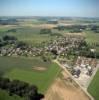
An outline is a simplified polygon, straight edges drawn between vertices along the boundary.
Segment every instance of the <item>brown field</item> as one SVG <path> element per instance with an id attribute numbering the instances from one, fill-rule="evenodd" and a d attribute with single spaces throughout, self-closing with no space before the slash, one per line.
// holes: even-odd
<path id="1" fill-rule="evenodd" d="M 17 26 L 18 25 L 0 25 L 0 29 L 11 28 L 13 28 Z"/>
<path id="2" fill-rule="evenodd" d="M 37 25 L 33 24 L 25 24 L 23 25 L 22 23 L 22 26 L 29 26 L 35 28 L 52 28 L 57 26 L 53 24 L 41 24 Z"/>
<path id="3" fill-rule="evenodd" d="M 39 71 L 43 71 L 48 70 L 44 67 L 34 67 L 31 69 Z"/>
<path id="4" fill-rule="evenodd" d="M 85 33 L 84 32 L 78 33 L 72 33 L 68 32 L 70 33 L 64 33 L 64 36 L 70 35 L 73 36 L 85 36 Z"/>
<path id="5" fill-rule="evenodd" d="M 62 72 L 62 73 L 64 77 L 62 78 L 57 78 L 49 89 L 46 93 L 45 95 L 45 99 L 43 100 L 90 100 L 90 99 L 80 88 L 73 80 L 71 80 L 69 76 L 64 72 Z"/>

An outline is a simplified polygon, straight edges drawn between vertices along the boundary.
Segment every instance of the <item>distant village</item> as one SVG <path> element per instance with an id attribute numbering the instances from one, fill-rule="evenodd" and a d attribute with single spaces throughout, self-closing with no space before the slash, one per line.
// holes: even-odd
<path id="1" fill-rule="evenodd" d="M 85 38 L 83 37 L 77 36 L 79 37 L 75 36 L 77 37 L 72 36 L 62 37 L 57 37 L 57 39 L 56 40 L 52 40 L 47 43 L 48 44 L 44 43 L 43 42 L 43 46 L 38 47 L 32 46 L 21 41 L 18 41 L 16 38 L 16 37 L 6 35 L 6 36 L 3 37 L 1 41 L 0 39 L 0 56 L 26 56 L 30 57 L 37 56 L 42 56 L 43 53 L 44 55 L 50 52 L 51 53 L 56 56 L 60 56 L 63 55 L 61 56 L 76 55 L 84 55 L 88 56 L 87 53 L 88 51 L 89 53 L 90 49 L 87 45 L 85 41 Z"/>

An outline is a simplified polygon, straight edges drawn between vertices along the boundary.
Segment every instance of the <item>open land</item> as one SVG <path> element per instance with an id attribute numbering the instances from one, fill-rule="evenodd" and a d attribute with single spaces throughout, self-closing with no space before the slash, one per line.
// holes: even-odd
<path id="1" fill-rule="evenodd" d="M 70 76 L 66 73 L 63 71 L 62 71 L 61 75 L 62 74 L 61 78 L 54 79 L 56 80 L 54 82 L 47 92 L 45 96 L 45 99 L 43 100 L 57 100 L 55 99 L 60 100 L 74 100 L 72 99 L 77 100 L 90 100 L 90 99 L 80 88 L 71 78 L 70 80 Z"/>
<path id="2" fill-rule="evenodd" d="M 57 64 L 50 62 L 45 63 L 41 60 L 39 58 L 35 59 L 36 58 L 32 59 L 16 58 L 11 58 L 1 57 L 0 60 L 0 65 L 2 65 L 1 69 L 0 71 L 4 73 L 3 76 L 5 77 L 9 77 L 11 79 L 16 79 L 21 80 L 27 82 L 31 84 L 34 84 L 38 86 L 40 92 L 45 92 L 55 78 L 57 74 L 60 70 L 60 68 Z M 36 70 L 34 69 L 33 71 L 33 67 L 36 68 L 36 66 L 40 65 L 39 66 L 41 65 L 41 69 L 42 69 L 42 65 L 44 69 L 45 68 L 47 70 Z M 4 61 L 5 63 L 2 62 Z M 45 82 L 46 80 L 46 84 Z"/>
<path id="3" fill-rule="evenodd" d="M 11 80 L 15 80 L 15 79 L 26 82 L 30 84 L 33 84 L 37 86 L 38 87 L 38 91 L 45 94 L 45 96 L 44 100 L 90 100 L 90 99 L 86 93 L 72 80 L 68 74 L 62 70 L 60 66 L 53 62 L 52 63 L 52 59 L 47 61 L 42 60 L 42 57 L 22 57 L 24 56 L 20 57 L 19 56 L 13 57 L 1 56 L 0 59 L 0 75 L 4 77 L 10 78 Z M 0 25 L 0 39 L 6 35 L 14 36 L 20 41 L 22 41 L 30 45 L 39 47 L 44 41 L 46 44 L 50 41 L 54 41 L 52 45 L 53 49 L 55 44 L 56 45 L 56 49 L 59 44 L 57 44 L 55 40 L 56 40 L 60 39 L 60 38 L 56 38 L 61 36 L 64 37 L 84 37 L 87 43 L 91 48 L 96 50 L 96 54 L 95 56 L 99 55 L 99 33 L 95 33 L 92 29 L 91 31 L 89 26 L 87 26 L 87 29 L 79 30 L 78 25 L 99 25 L 96 23 L 91 23 L 90 20 L 86 21 L 84 19 L 82 20 L 59 20 L 59 23 L 57 24 L 50 23 L 52 24 L 50 24 L 46 21 L 35 19 L 37 18 L 30 19 L 26 18 L 28 19 L 18 19 L 18 25 Z M 98 93 L 99 93 L 98 89 L 99 90 L 98 71 L 95 76 L 88 88 L 88 92 L 97 100 L 99 99 Z M 7 92 L 2 90 L 0 90 L 0 99 L 9 100 L 22 100 L 24 99 L 16 96 L 9 96 Z M 53 34 L 40 34 L 41 29 L 45 29 L 43 28 L 50 29 L 51 29 L 52 33 Z M 57 29 L 57 26 L 60 26 L 63 25 L 67 27 L 66 29 L 60 30 Z M 72 62 L 73 62 L 74 55 L 70 54 L 71 55 L 67 58 Z M 62 37 L 59 43 L 63 43 L 65 39 L 66 38 L 63 38 Z M 62 54 L 60 53 L 59 57 L 63 58 L 64 55 L 60 55 Z M 74 28 L 68 28 L 72 26 Z M 75 25 L 77 25 L 76 28 L 75 27 L 74 29 Z M 60 46 L 59 48 L 60 48 L 64 49 Z M 48 56 L 51 54 L 47 55 Z"/>

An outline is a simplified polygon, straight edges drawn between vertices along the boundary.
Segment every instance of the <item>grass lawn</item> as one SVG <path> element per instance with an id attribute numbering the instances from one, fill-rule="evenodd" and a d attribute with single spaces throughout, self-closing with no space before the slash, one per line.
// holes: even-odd
<path id="1" fill-rule="evenodd" d="M 96 99 L 94 100 L 99 100 L 99 70 L 98 70 L 94 78 L 88 88 L 88 92 Z"/>

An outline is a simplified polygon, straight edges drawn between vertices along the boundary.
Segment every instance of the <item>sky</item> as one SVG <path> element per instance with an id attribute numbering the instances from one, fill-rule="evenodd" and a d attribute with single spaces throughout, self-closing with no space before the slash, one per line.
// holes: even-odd
<path id="1" fill-rule="evenodd" d="M 99 5 L 98 7 L 99 3 L 99 0 L 0 0 L 0 16 L 59 16 L 76 17 L 99 17 Z"/>

